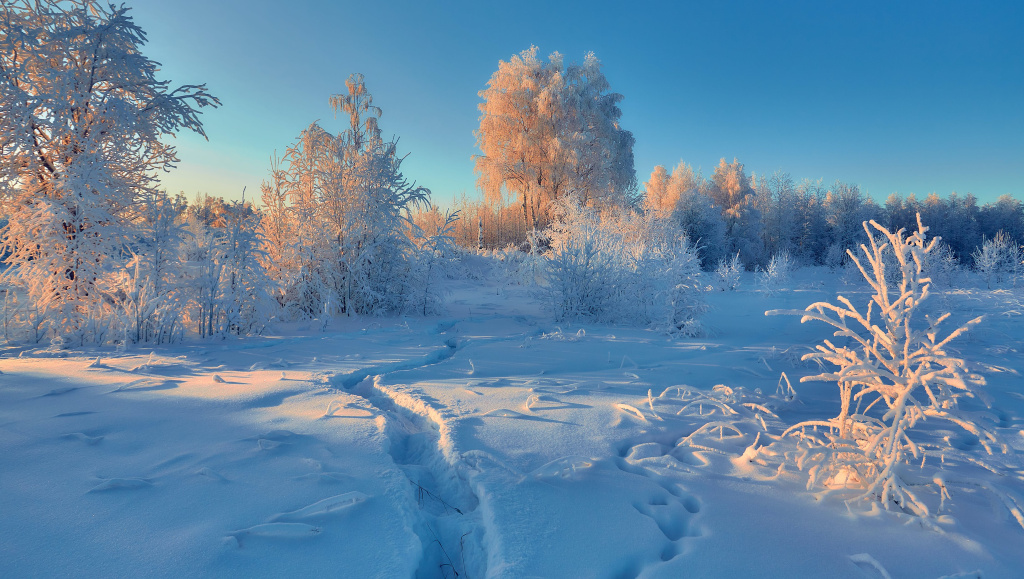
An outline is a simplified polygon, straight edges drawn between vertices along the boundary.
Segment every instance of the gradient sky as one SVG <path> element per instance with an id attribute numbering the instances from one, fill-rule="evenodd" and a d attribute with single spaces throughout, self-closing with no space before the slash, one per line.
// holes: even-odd
<path id="1" fill-rule="evenodd" d="M 1024 2 L 826 2 L 579 2 L 451 2 L 208 0 L 127 0 L 137 21 L 150 36 L 144 54 L 163 64 L 161 77 L 177 84 L 205 82 L 224 105 L 203 115 L 210 141 L 185 133 L 176 139 L 182 163 L 162 180 L 169 192 L 204 192 L 231 198 L 256 196 L 274 151 L 282 152 L 310 122 L 317 120 L 334 133 L 343 127 L 328 105 L 328 96 L 342 91 L 348 74 L 362 71 L 375 103 L 383 108 L 382 131 L 401 137 L 399 152 L 411 153 L 403 166 L 406 176 L 431 189 L 441 205 L 460 192 L 476 196 L 473 167 L 479 96 L 498 63 L 535 44 L 544 56 L 555 50 L 578 62 L 588 50 L 598 55 L 613 90 L 624 95 L 622 125 L 636 136 L 635 159 L 639 182 L 645 181 L 656 164 L 672 167 L 682 159 L 709 174 L 721 157 L 736 158 L 760 175 L 782 169 L 796 178 L 852 181 L 880 202 L 890 194 L 973 193 L 984 203 L 1006 193 L 1024 199 Z"/>

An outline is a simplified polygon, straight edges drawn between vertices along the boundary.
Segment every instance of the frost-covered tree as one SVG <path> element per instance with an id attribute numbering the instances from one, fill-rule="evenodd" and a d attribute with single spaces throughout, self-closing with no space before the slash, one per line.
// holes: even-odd
<path id="1" fill-rule="evenodd" d="M 124 339 L 128 342 L 171 342 L 181 338 L 184 330 L 180 320 L 185 298 L 181 290 L 182 272 L 180 248 L 184 231 L 178 220 L 184 207 L 179 203 L 160 192 L 148 196 L 141 205 L 140 216 L 136 226 L 140 235 L 137 242 L 137 248 L 120 274 L 119 294 L 116 301 L 122 308 Z"/>
<path id="2" fill-rule="evenodd" d="M 820 181 L 803 180 L 798 186 L 795 193 L 794 208 L 796 215 L 796 229 L 794 239 L 793 257 L 806 264 L 824 264 L 824 256 L 828 246 L 828 228 L 824 205 L 825 190 Z"/>
<path id="3" fill-rule="evenodd" d="M 711 199 L 699 190 L 691 188 L 681 192 L 678 197 L 670 219 L 679 226 L 682 232 L 698 250 L 703 269 L 710 270 L 721 260 L 728 248 L 726 241 L 726 224 L 720 212 L 712 203 Z"/>
<path id="4" fill-rule="evenodd" d="M 646 211 L 651 211 L 670 212 L 674 207 L 676 201 L 669 196 L 669 183 L 671 176 L 663 165 L 657 165 L 653 170 L 648 181 L 643 184 L 643 205 Z"/>
<path id="5" fill-rule="evenodd" d="M 297 252 L 299 242 L 296 236 L 296 224 L 290 214 L 286 177 L 281 165 L 281 160 L 275 155 L 271 160 L 271 171 L 270 178 L 261 184 L 261 199 L 262 207 L 260 225 L 260 235 L 263 241 L 262 262 L 264 269 L 271 278 L 277 281 L 276 296 L 281 303 L 286 302 L 283 289 L 294 285 L 292 275 L 296 268 Z"/>
<path id="6" fill-rule="evenodd" d="M 670 174 L 663 166 L 656 166 L 648 182 L 644 183 L 643 209 L 651 215 L 669 219 L 679 226 L 692 245 L 699 250 L 702 267 L 711 270 L 727 249 L 725 241 L 726 225 L 720 209 L 716 207 L 708 194 L 709 186 L 699 171 L 695 171 L 691 166 L 681 161 Z"/>
<path id="7" fill-rule="evenodd" d="M 727 163 L 723 157 L 712 176 L 708 194 L 715 206 L 719 208 L 726 225 L 726 238 L 729 245 L 728 254 L 739 253 L 740 259 L 746 267 L 751 268 L 760 263 L 763 253 L 760 213 L 755 204 L 755 195 L 749 179 L 744 170 L 743 164 L 734 159 L 733 163 Z"/>
<path id="8" fill-rule="evenodd" d="M 990 238 L 995 236 L 997 232 L 1002 231 L 1018 244 L 1024 244 L 1024 202 L 1009 195 L 1002 195 L 993 203 L 989 203 L 982 207 L 979 214 L 979 220 L 983 235 Z"/>
<path id="9" fill-rule="evenodd" d="M 143 196 L 155 190 L 157 172 L 170 168 L 176 160 L 175 149 L 159 140 L 184 128 L 203 134 L 198 108 L 220 104 L 201 86 L 186 85 L 175 89 L 156 78 L 157 64 L 141 54 L 146 35 L 122 7 L 109 6 L 95 1 L 26 0 L 4 2 L 0 11 L 0 194 L 11 220 L 1 233 L 11 266 L 4 277 L 25 286 L 33 306 L 47 318 L 57 339 L 79 344 L 100 337 L 92 331 L 96 320 L 109 314 L 103 285 L 114 277 L 126 247 L 134 241 L 133 207 Z"/>
<path id="10" fill-rule="evenodd" d="M 824 207 L 829 228 L 829 244 L 825 258 L 825 264 L 831 267 L 839 267 L 844 261 L 848 250 L 856 247 L 857 232 L 861 223 L 875 219 L 878 215 L 878 209 L 871 200 L 862 194 L 858 186 L 836 181 L 826 194 L 824 202 Z"/>
<path id="11" fill-rule="evenodd" d="M 565 65 L 561 54 L 553 53 L 545 63 L 537 57 L 537 47 L 532 47 L 500 64 L 480 96 L 480 125 L 476 133 L 480 154 L 474 157 L 479 186 L 490 201 L 501 202 L 508 195 L 518 198 L 527 228 L 534 229 L 545 225 L 549 217 L 549 204 L 567 195 L 573 195 L 584 202 L 607 202 L 621 204 L 633 194 L 636 183 L 632 149 L 634 141 L 632 134 L 619 126 L 621 94 L 611 93 L 598 59 L 590 52 L 581 64 Z"/>
<path id="12" fill-rule="evenodd" d="M 260 226 L 261 216 L 242 200 L 231 203 L 228 208 L 224 230 L 216 256 L 223 264 L 221 270 L 222 304 L 220 309 L 224 314 L 222 332 L 237 335 L 260 334 L 269 320 L 274 317 L 276 307 L 273 299 L 274 285 L 263 266 L 266 255 Z"/>
<path id="13" fill-rule="evenodd" d="M 218 240 L 211 228 L 194 214 L 188 216 L 184 231 L 184 239 L 180 249 L 183 263 L 182 285 L 187 296 L 188 310 L 187 321 L 191 322 L 196 334 L 204 339 L 222 334 L 223 298 L 221 279 L 224 263 L 219 253 L 220 249 Z"/>
<path id="14" fill-rule="evenodd" d="M 384 141 L 379 126 L 380 109 L 374 106 L 361 74 L 353 74 L 346 82 L 347 92 L 329 98 L 336 112 L 348 116 L 348 128 L 334 136 L 315 123 L 302 132 L 297 142 L 288 149 L 280 164 L 273 165 L 271 179 L 264 187 L 263 200 L 268 217 L 269 253 L 287 258 L 287 262 L 270 269 L 283 285 L 282 301 L 293 315 L 310 318 L 322 316 L 395 313 L 403 307 L 414 247 L 407 235 L 409 210 L 428 201 L 429 190 L 410 181 L 400 172 L 404 157 L 397 154 L 397 140 Z"/>
<path id="15" fill-rule="evenodd" d="M 762 236 L 765 252 L 774 256 L 783 253 L 789 254 L 797 245 L 799 237 L 797 196 L 794 181 L 788 173 L 778 171 L 769 176 L 758 179 L 755 189 L 755 204 L 762 216 Z"/>

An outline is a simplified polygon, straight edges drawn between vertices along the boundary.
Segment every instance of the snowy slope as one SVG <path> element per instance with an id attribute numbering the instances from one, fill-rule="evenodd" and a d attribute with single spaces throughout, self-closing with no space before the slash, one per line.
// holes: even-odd
<path id="1" fill-rule="evenodd" d="M 710 295 L 712 337 L 679 341 L 644 329 L 553 323 L 526 288 L 492 281 L 452 282 L 448 316 L 432 319 L 341 321 L 335 330 L 138 351 L 55 352 L 10 347 L 0 367 L 0 576 L 175 576 L 532 577 L 826 576 L 850 577 L 940 577 L 981 571 L 984 577 L 1016 577 L 1024 572 L 1024 533 L 999 498 L 978 489 L 957 488 L 944 515 L 926 523 L 891 512 L 848 509 L 840 498 L 806 490 L 806 473 L 742 458 L 757 438 L 808 418 L 828 418 L 837 412 L 833 384 L 797 382 L 814 371 L 798 358 L 830 333 L 792 317 L 764 317 L 764 311 L 832 299 L 838 289 L 852 299 L 865 293 L 824 271 L 803 271 L 789 289 L 770 295 L 749 288 Z M 1024 396 L 1018 372 L 1024 345 L 1020 306 L 1012 292 L 968 290 L 934 299 L 963 318 L 986 313 L 986 322 L 956 347 L 986 377 L 1000 434 L 1019 452 L 1024 450 Z M 1024 464 L 1013 454 L 1001 474 L 988 477 L 1010 496 L 1024 497 Z M 969 437 L 950 431 L 950 441 L 965 453 L 983 452 Z M 798 398 L 776 395 L 782 371 L 791 379 Z"/>

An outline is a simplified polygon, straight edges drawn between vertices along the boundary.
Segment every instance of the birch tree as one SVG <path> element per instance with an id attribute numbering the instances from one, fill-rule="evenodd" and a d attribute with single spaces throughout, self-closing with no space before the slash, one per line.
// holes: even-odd
<path id="1" fill-rule="evenodd" d="M 523 221 L 528 229 L 535 229 L 548 223 L 550 203 L 571 194 L 584 203 L 621 203 L 633 196 L 636 186 L 632 149 L 634 137 L 619 125 L 621 94 L 609 92 L 609 85 L 601 69 L 600 61 L 590 52 L 581 64 L 565 64 L 561 54 L 554 52 L 545 63 L 538 56 L 535 46 L 501 63 L 481 93 L 480 125 L 476 135 L 481 154 L 474 157 L 479 186 L 491 203 L 501 203 L 509 196 L 517 199 L 521 207 Z"/>
<path id="2" fill-rule="evenodd" d="M 155 191 L 158 172 L 170 169 L 177 160 L 174 147 L 161 142 L 161 138 L 183 129 L 204 135 L 198 109 L 220 104 L 202 85 L 185 85 L 171 90 L 169 82 L 156 79 L 157 65 L 140 52 L 147 37 L 124 8 L 93 1 L 25 0 L 2 3 L 0 16 L 0 195 L 11 222 L 0 231 L 10 267 L 4 275 L 7 281 L 25 285 L 33 305 L 47 317 L 56 339 L 80 344 L 95 337 L 89 323 L 104 315 L 104 283 L 111 279 L 132 236 L 132 208 L 141 197 Z"/>

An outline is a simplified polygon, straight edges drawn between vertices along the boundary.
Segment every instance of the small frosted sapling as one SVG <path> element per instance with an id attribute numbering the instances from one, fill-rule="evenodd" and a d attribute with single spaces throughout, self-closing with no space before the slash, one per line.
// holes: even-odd
<path id="1" fill-rule="evenodd" d="M 801 314 L 801 322 L 816 320 L 834 327 L 836 342 L 827 340 L 802 358 L 837 367 L 834 371 L 803 377 L 801 381 L 830 381 L 839 385 L 840 413 L 833 419 L 799 422 L 784 433 L 798 438 L 797 466 L 809 472 L 808 489 L 817 484 L 830 488 L 861 488 L 860 500 L 880 501 L 887 510 L 894 505 L 917 516 L 929 516 L 929 507 L 905 477 L 912 463 L 923 469 L 927 456 L 935 456 L 934 465 L 954 450 L 948 442 L 926 445 L 915 443 L 908 432 L 926 418 L 950 421 L 976 437 L 990 455 L 994 448 L 1007 452 L 994 433 L 981 422 L 980 415 L 960 410 L 961 399 L 981 396 L 982 378 L 965 370 L 965 361 L 947 352 L 947 345 L 982 320 L 977 318 L 941 337 L 940 325 L 949 317 L 949 313 L 933 318 L 919 311 L 930 295 L 930 279 L 923 273 L 926 262 L 938 239 L 926 240 L 927 229 L 918 218 L 918 230 L 908 236 L 901 229 L 893 233 L 873 221 L 863 224 L 871 245 L 861 245 L 864 263 L 850 250 L 848 255 L 875 293 L 864 307 L 859 307 L 843 296 L 837 296 L 840 305 L 817 301 L 802 311 L 772 310 L 765 314 Z M 936 482 L 943 497 L 947 489 Z M 897 276 L 886 269 L 898 267 Z"/>

